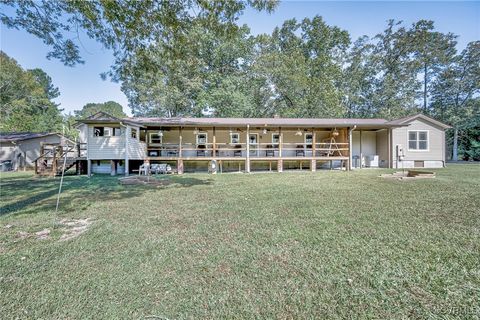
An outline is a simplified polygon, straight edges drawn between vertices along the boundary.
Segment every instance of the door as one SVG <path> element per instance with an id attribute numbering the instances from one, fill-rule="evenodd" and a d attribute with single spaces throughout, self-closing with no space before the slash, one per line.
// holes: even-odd
<path id="1" fill-rule="evenodd" d="M 250 156 L 258 156 L 258 133 L 250 133 L 249 136 L 249 140 Z"/>

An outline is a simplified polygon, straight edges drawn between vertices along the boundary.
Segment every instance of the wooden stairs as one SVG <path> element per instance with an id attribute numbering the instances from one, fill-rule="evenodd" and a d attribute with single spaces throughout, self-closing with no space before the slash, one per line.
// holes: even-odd
<path id="1" fill-rule="evenodd" d="M 77 152 L 77 148 L 75 145 L 67 144 L 63 145 L 57 144 L 46 144 L 41 146 L 41 154 L 35 161 L 35 172 L 37 175 L 50 176 L 55 176 L 63 174 L 76 165 L 76 170 L 78 173 L 79 158 Z"/>

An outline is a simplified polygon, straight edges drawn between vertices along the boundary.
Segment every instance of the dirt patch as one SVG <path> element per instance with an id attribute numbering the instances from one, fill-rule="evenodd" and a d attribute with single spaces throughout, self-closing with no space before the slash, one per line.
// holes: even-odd
<path id="1" fill-rule="evenodd" d="M 171 181 L 166 179 L 162 179 L 162 180 L 152 177 L 148 176 L 131 176 L 129 177 L 119 178 L 119 183 L 123 185 L 139 185 L 160 186 L 165 186 L 171 184 Z"/>
<path id="2" fill-rule="evenodd" d="M 39 240 L 45 240 L 50 238 L 50 231 L 49 229 L 45 229 L 35 233 L 36 238 Z"/>
<path id="3" fill-rule="evenodd" d="M 83 219 L 63 219 L 59 222 L 63 227 L 62 229 L 63 233 L 58 241 L 65 241 L 70 240 L 79 236 L 88 230 L 89 226 L 93 223 L 93 220 L 89 218 Z"/>
<path id="4" fill-rule="evenodd" d="M 406 172 L 401 171 L 390 174 L 384 174 L 380 175 L 380 177 L 389 179 L 402 180 L 413 180 L 431 178 L 435 178 L 435 173 L 433 172 L 413 171 L 409 170 L 411 171 L 404 171 Z"/>

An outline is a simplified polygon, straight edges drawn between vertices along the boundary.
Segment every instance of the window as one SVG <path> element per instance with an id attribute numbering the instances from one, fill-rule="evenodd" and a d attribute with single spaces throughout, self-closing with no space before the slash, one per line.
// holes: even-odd
<path id="1" fill-rule="evenodd" d="M 137 138 L 137 129 L 135 128 L 131 128 L 131 137 L 135 139 Z"/>
<path id="2" fill-rule="evenodd" d="M 162 142 L 162 136 L 157 133 L 150 133 L 149 136 L 149 143 L 152 144 L 161 144 Z"/>
<path id="3" fill-rule="evenodd" d="M 275 144 L 279 144 L 280 142 L 280 134 L 276 133 L 273 133 L 272 136 L 272 143 Z"/>
<path id="4" fill-rule="evenodd" d="M 311 133 L 305 133 L 305 140 L 306 148 L 310 149 L 312 148 L 313 138 L 313 134 Z"/>
<path id="5" fill-rule="evenodd" d="M 411 150 L 428 150 L 428 131 L 409 131 L 408 134 L 408 149 Z"/>
<path id="6" fill-rule="evenodd" d="M 232 144 L 236 144 L 240 143 L 240 137 L 239 133 L 230 133 L 230 143 Z"/>
<path id="7" fill-rule="evenodd" d="M 94 136 L 97 137 L 121 136 L 121 128 L 115 127 L 94 127 Z"/>
<path id="8" fill-rule="evenodd" d="M 198 133 L 196 137 L 196 141 L 197 145 L 200 144 L 206 144 L 207 142 L 207 133 Z"/>

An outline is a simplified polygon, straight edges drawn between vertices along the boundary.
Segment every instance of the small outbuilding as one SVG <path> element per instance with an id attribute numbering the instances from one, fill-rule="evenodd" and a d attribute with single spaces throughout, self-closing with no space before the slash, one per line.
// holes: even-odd
<path id="1" fill-rule="evenodd" d="M 64 144 L 67 139 L 63 135 L 56 133 L 13 132 L 15 133 L 0 133 L 0 163 L 8 163 L 8 168 L 15 170 L 20 170 L 33 169 L 35 165 L 35 161 L 41 154 L 42 145 L 47 144 Z"/>

